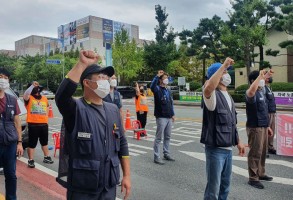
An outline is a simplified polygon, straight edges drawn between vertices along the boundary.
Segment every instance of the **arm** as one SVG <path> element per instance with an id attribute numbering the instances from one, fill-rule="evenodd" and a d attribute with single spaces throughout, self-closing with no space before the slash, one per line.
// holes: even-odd
<path id="1" fill-rule="evenodd" d="M 157 92 L 158 88 L 157 88 L 159 77 L 157 76 L 155 76 L 152 81 L 151 84 L 150 89 L 151 87 L 151 91 L 154 93 Z"/>
<path id="2" fill-rule="evenodd" d="M 217 87 L 222 77 L 224 72 L 230 65 L 234 63 L 234 60 L 228 57 L 222 65 L 212 76 L 205 84 L 204 91 L 204 97 L 209 98 L 210 98 L 212 93 Z"/>
<path id="3" fill-rule="evenodd" d="M 35 86 L 33 84 L 24 92 L 23 99 L 26 101 L 30 100 L 29 99 L 29 97 L 32 91 Z"/>
<path id="4" fill-rule="evenodd" d="M 135 88 L 136 92 L 136 96 L 139 96 L 140 94 L 140 92 L 139 87 L 137 81 L 136 83 L 136 87 Z"/>
<path id="5" fill-rule="evenodd" d="M 255 81 L 254 79 L 254 81 L 250 86 L 248 90 L 246 92 L 247 97 L 250 98 L 254 97 L 259 85 L 259 81 L 263 79 L 265 79 L 264 71 L 262 69 L 259 73 L 259 75 Z"/>
<path id="6" fill-rule="evenodd" d="M 21 122 L 19 115 L 15 115 L 14 118 L 14 122 L 16 130 L 18 134 L 18 141 L 22 141 L 22 137 Z M 22 156 L 23 155 L 23 151 L 22 142 L 18 142 L 17 145 L 17 153 L 18 157 Z"/>
<path id="7" fill-rule="evenodd" d="M 120 160 L 123 173 L 123 178 L 121 184 L 121 192 L 123 193 L 125 190 L 124 200 L 128 198 L 130 194 L 131 190 L 131 185 L 130 168 L 130 162 L 129 158 L 124 158 L 120 159 Z"/>

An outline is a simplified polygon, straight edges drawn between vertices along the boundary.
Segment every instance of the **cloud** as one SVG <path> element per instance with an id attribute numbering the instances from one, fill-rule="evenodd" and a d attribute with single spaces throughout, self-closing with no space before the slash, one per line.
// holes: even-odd
<path id="1" fill-rule="evenodd" d="M 64 0 L 60 1 L 44 0 L 9 0 L 2 3 L 0 14 L 1 21 L 0 28 L 0 49 L 14 49 L 14 42 L 25 37 L 32 35 L 39 35 L 53 37 L 57 37 L 57 27 L 62 25 L 89 15 L 110 19 L 131 24 L 138 25 L 140 33 L 140 38 L 150 40 L 155 38 L 154 28 L 157 24 L 155 17 L 155 5 L 159 3 L 162 7 L 166 7 L 166 11 L 169 15 L 167 19 L 169 26 L 175 27 L 175 31 L 181 31 L 183 28 L 193 30 L 197 25 L 201 18 L 210 18 L 216 14 L 224 19 L 227 19 L 226 11 L 230 8 L 229 0 L 210 0 L 206 1 L 198 0 L 163 0 L 159 1 L 151 0 L 140 0 L 132 1 L 118 0 L 106 1 L 86 0 L 82 1 Z"/>

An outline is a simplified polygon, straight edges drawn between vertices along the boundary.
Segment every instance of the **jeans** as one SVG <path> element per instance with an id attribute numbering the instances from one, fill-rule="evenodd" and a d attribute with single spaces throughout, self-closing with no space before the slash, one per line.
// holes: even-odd
<path id="1" fill-rule="evenodd" d="M 226 200 L 228 196 L 230 184 L 232 169 L 232 150 L 230 150 L 214 147 L 205 146 L 206 162 L 206 169 L 207 183 L 204 196 L 204 200 Z"/>
<path id="2" fill-rule="evenodd" d="M 0 144 L 0 162 L 3 166 L 5 179 L 6 197 L 6 200 L 16 200 L 16 188 L 17 184 L 16 169 L 16 151 L 17 145 L 16 143 L 12 143 L 14 144 L 4 145 Z"/>
<path id="3" fill-rule="evenodd" d="M 163 154 L 167 156 L 168 155 L 170 154 L 169 148 L 170 144 L 171 133 L 172 123 L 172 119 L 170 118 L 156 118 L 156 122 L 157 126 L 156 135 L 154 143 L 154 155 L 155 159 L 159 159 L 160 157 L 160 144 L 162 140 L 162 135 L 164 135 L 163 146 Z"/>

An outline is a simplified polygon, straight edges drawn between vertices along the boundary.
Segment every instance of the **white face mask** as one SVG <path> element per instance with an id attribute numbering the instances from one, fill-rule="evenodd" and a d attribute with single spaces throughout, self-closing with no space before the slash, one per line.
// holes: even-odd
<path id="1" fill-rule="evenodd" d="M 167 78 L 163 80 L 163 84 L 168 85 L 169 81 L 168 82 L 168 78 Z"/>
<path id="2" fill-rule="evenodd" d="M 0 78 L 0 90 L 4 90 L 8 88 L 9 88 L 10 84 L 9 85 L 8 79 Z"/>
<path id="3" fill-rule="evenodd" d="M 98 86 L 97 89 L 93 90 L 100 98 L 104 98 L 105 97 L 109 94 L 110 90 L 110 85 L 108 80 L 100 80 L 96 81 L 96 82 Z"/>
<path id="4" fill-rule="evenodd" d="M 223 75 L 222 78 L 221 82 L 224 86 L 228 87 L 227 86 L 231 84 L 231 76 L 227 73 Z"/>
<path id="5" fill-rule="evenodd" d="M 117 85 L 117 80 L 116 79 L 112 79 L 111 81 L 110 79 L 110 86 L 112 87 L 116 87 Z"/>
<path id="6" fill-rule="evenodd" d="M 265 81 L 266 80 L 262 79 L 259 81 L 259 85 L 258 86 L 262 88 L 265 86 Z"/>

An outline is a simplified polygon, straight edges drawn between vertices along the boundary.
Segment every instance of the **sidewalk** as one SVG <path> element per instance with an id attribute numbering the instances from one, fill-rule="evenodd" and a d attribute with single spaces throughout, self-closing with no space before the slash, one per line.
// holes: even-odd
<path id="1" fill-rule="evenodd" d="M 64 200 L 66 199 L 66 189 L 61 186 L 56 182 L 55 177 L 56 172 L 54 172 L 42 166 L 37 164 L 35 169 L 28 168 L 26 163 L 27 163 L 25 158 L 21 158 L 17 162 L 17 194 L 18 200 Z M 0 200 L 4 200 L 5 188 L 5 184 L 4 186 L 5 179 L 3 175 L 0 176 L 0 182 L 3 184 L 0 184 Z"/>

